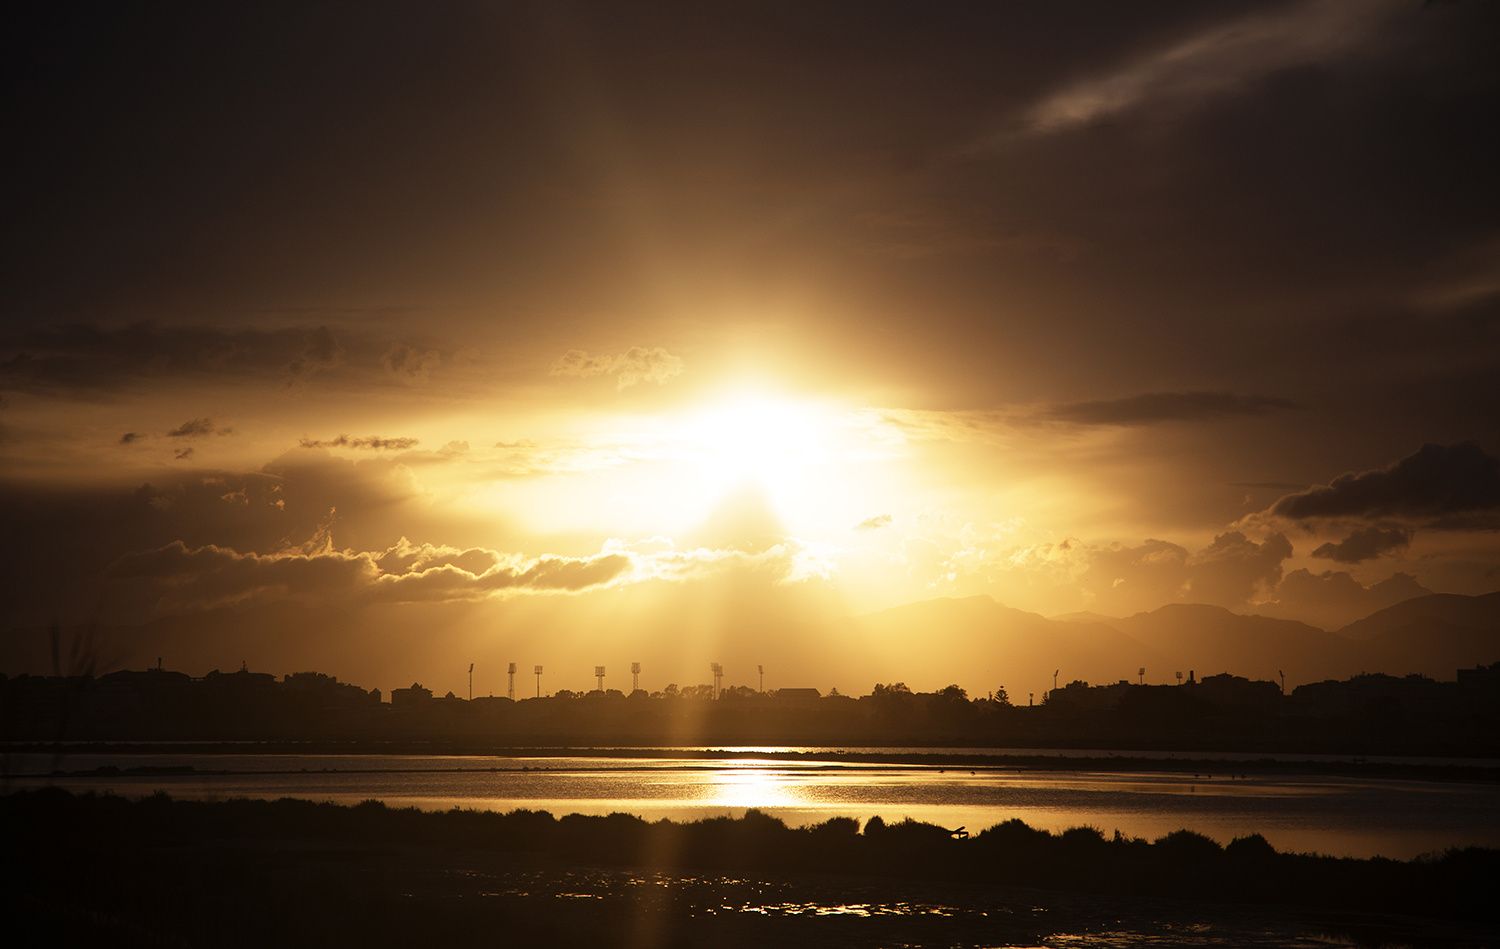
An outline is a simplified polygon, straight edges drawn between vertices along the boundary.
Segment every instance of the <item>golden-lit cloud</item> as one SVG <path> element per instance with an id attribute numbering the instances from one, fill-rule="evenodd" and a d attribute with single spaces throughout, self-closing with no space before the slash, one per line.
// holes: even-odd
<path id="1" fill-rule="evenodd" d="M 601 587 L 658 580 L 680 584 L 733 570 L 762 575 L 780 584 L 830 578 L 837 568 L 837 547 L 788 538 L 764 550 L 672 549 L 637 550 L 619 540 L 611 541 L 597 554 L 580 558 L 546 554 L 532 558 L 481 548 L 460 548 L 410 542 L 404 537 L 384 551 L 336 550 L 326 530 L 307 544 L 264 554 L 211 545 L 191 547 L 178 540 L 158 549 L 125 554 L 108 568 L 111 579 L 150 585 L 161 611 L 209 609 L 248 602 L 287 599 L 320 602 L 378 603 L 469 602 L 516 594 L 574 594 Z"/>

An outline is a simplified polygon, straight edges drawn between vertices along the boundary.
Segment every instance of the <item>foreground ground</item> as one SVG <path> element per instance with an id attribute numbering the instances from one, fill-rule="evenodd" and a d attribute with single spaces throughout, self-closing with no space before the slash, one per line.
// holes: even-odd
<path id="1" fill-rule="evenodd" d="M 678 825 L 622 817 L 553 819 L 543 814 L 420 813 L 369 804 L 351 808 L 296 802 L 197 802 L 77 797 L 52 789 L 0 798 L 4 844 L 4 910 L 11 934 L 65 943 L 104 942 L 114 945 L 400 945 L 482 939 L 521 944 L 641 947 L 746 946 L 1327 945 L 1329 941 L 1371 945 L 1500 946 L 1488 903 L 1500 875 L 1494 851 L 1464 851 L 1426 862 L 1355 861 L 1277 854 L 1254 839 L 1225 849 L 1195 835 L 1173 835 L 1158 842 L 1108 841 L 1086 831 L 1052 836 L 1013 822 L 964 841 L 925 824 L 858 828 L 852 820 L 793 831 L 762 815 Z"/>

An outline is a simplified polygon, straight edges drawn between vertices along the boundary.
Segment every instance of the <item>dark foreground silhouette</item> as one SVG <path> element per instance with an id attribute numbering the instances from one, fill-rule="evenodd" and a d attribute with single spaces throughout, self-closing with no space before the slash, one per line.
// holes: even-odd
<path id="1" fill-rule="evenodd" d="M 0 797 L 5 919 L 13 933 L 72 942 L 103 939 L 114 945 L 405 945 L 482 937 L 545 945 L 1032 945 L 1048 935 L 1129 932 L 1158 942 L 1188 944 L 1213 932 L 1244 944 L 1279 944 L 1312 931 L 1369 944 L 1497 945 L 1492 896 L 1500 890 L 1500 850 L 1471 848 L 1411 861 L 1341 859 L 1277 852 L 1258 834 L 1221 845 L 1186 829 L 1149 843 L 1077 828 L 1056 836 L 1013 820 L 970 836 L 924 823 L 837 818 L 811 828 L 792 828 L 761 812 L 689 823 L 528 812 L 396 810 L 374 801 L 351 807 L 298 800 L 187 801 L 160 794 L 137 801 L 47 788 Z"/>

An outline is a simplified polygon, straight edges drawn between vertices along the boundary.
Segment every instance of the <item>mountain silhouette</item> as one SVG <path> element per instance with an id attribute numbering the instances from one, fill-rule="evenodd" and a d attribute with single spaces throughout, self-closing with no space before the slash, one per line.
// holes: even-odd
<path id="1" fill-rule="evenodd" d="M 1170 604 L 1155 610 L 1120 619 L 1101 619 L 1115 629 L 1173 659 L 1173 672 L 1196 673 L 1198 677 L 1225 672 L 1257 679 L 1273 680 L 1284 670 L 1290 682 L 1304 682 L 1339 676 L 1339 671 L 1348 667 L 1353 651 L 1347 640 L 1299 621 L 1238 614 L 1221 607 L 1202 604 Z"/>
<path id="2" fill-rule="evenodd" d="M 1500 630 L 1500 591 L 1478 596 L 1468 596 L 1453 594 L 1434 594 L 1407 600 L 1376 612 L 1362 619 L 1347 625 L 1337 631 L 1340 635 L 1353 639 L 1370 639 L 1380 635 L 1426 622 L 1431 622 L 1480 630 Z"/>

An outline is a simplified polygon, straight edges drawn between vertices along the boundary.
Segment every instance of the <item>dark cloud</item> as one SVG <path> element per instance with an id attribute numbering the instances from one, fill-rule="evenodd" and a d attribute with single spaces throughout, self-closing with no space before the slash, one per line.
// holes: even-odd
<path id="1" fill-rule="evenodd" d="M 134 432 L 126 432 L 121 437 L 119 441 L 120 444 L 131 444 L 145 437 L 143 434 Z"/>
<path id="2" fill-rule="evenodd" d="M 18 616 L 28 623 L 45 622 L 54 614 L 79 619 L 80 611 L 99 610 L 102 617 L 140 617 L 151 605 L 133 590 L 103 583 L 107 566 L 127 553 L 160 548 L 180 539 L 189 549 L 214 545 L 242 551 L 279 551 L 339 531 L 340 542 L 357 550 L 386 549 L 401 532 L 441 530 L 420 517 L 423 490 L 407 469 L 386 457 L 340 458 L 321 450 L 293 449 L 257 471 L 207 470 L 186 465 L 153 476 L 152 481 L 85 486 L 0 482 L 0 534 L 28 538 L 26 545 L 0 545 L 0 574 L 10 579 L 15 596 L 0 597 L 0 624 Z"/>
<path id="3" fill-rule="evenodd" d="M 259 376 L 270 381 L 283 371 L 290 355 L 309 349 L 308 332 L 300 330 L 228 330 L 204 326 L 162 326 L 138 322 L 118 329 L 86 324 L 40 327 L 0 334 L 0 387 L 52 396 L 95 399 L 108 396 L 128 386 L 147 384 L 164 378 L 217 379 L 228 374 Z"/>
<path id="4" fill-rule="evenodd" d="M 188 460 L 194 453 L 194 448 L 188 446 L 187 448 L 176 450 L 174 454 L 174 460 Z"/>
<path id="5" fill-rule="evenodd" d="M 0 332 L 0 388 L 72 399 L 111 399 L 128 387 L 149 387 L 167 380 L 217 382 L 229 375 L 266 379 L 268 385 L 290 373 L 295 383 L 344 362 L 345 346 L 326 326 L 311 330 L 228 330 L 200 325 L 162 326 L 140 322 L 112 329 L 86 323 Z M 434 354 L 418 354 L 406 372 L 419 380 L 423 367 L 432 367 Z M 361 339 L 362 357 L 368 353 L 369 340 Z"/>
<path id="6" fill-rule="evenodd" d="M 320 440 L 305 438 L 299 439 L 299 447 L 308 449 L 323 448 L 346 448 L 384 450 L 407 450 L 419 444 L 419 439 L 411 437 L 393 437 L 371 436 L 359 438 L 342 434 L 332 439 Z"/>
<path id="7" fill-rule="evenodd" d="M 1044 418 L 1084 425 L 1144 425 L 1172 421 L 1194 421 L 1239 416 L 1257 416 L 1301 407 L 1296 403 L 1282 398 L 1261 395 L 1242 396 L 1227 392 L 1166 392 L 1143 394 L 1119 399 L 1079 402 L 1054 406 L 1042 413 Z"/>
<path id="8" fill-rule="evenodd" d="M 1387 552 L 1409 546 L 1412 534 L 1410 530 L 1399 528 L 1383 530 L 1377 527 L 1369 527 L 1353 531 L 1344 540 L 1337 543 L 1325 543 L 1312 552 L 1311 556 L 1320 559 L 1327 559 L 1346 564 L 1355 564 L 1378 558 Z"/>
<path id="9" fill-rule="evenodd" d="M 1432 520 L 1426 524 L 1429 529 L 1439 530 L 1483 532 L 1500 531 L 1500 514 L 1461 514 L 1459 515 L 1449 515 Z"/>
<path id="10" fill-rule="evenodd" d="M 304 345 L 300 356 L 292 361 L 287 368 L 292 377 L 289 385 L 295 385 L 309 379 L 319 371 L 337 366 L 342 362 L 345 351 L 329 327 L 325 325 L 307 333 L 304 337 Z"/>
<path id="11" fill-rule="evenodd" d="M 404 344 L 396 343 L 382 356 L 382 365 L 390 376 L 407 385 L 421 385 L 427 383 L 429 372 L 441 363 L 440 354 L 435 350 L 421 352 Z"/>
<path id="12" fill-rule="evenodd" d="M 893 523 L 893 517 L 888 514 L 883 514 L 868 518 L 855 525 L 853 529 L 857 531 L 869 531 L 878 529 L 889 526 Z"/>
<path id="13" fill-rule="evenodd" d="M 223 436 L 233 434 L 234 430 L 230 427 L 217 425 L 211 417 L 203 417 L 189 420 L 178 427 L 168 432 L 167 437 L 178 439 L 199 439 L 214 436 Z"/>
<path id="14" fill-rule="evenodd" d="M 1341 475 L 1326 486 L 1319 486 L 1281 498 L 1271 507 L 1271 514 L 1299 520 L 1321 517 L 1406 517 L 1425 518 L 1467 514 L 1500 508 L 1500 459 L 1485 454 L 1477 441 L 1465 441 L 1450 445 L 1431 444 L 1383 469 Z"/>

